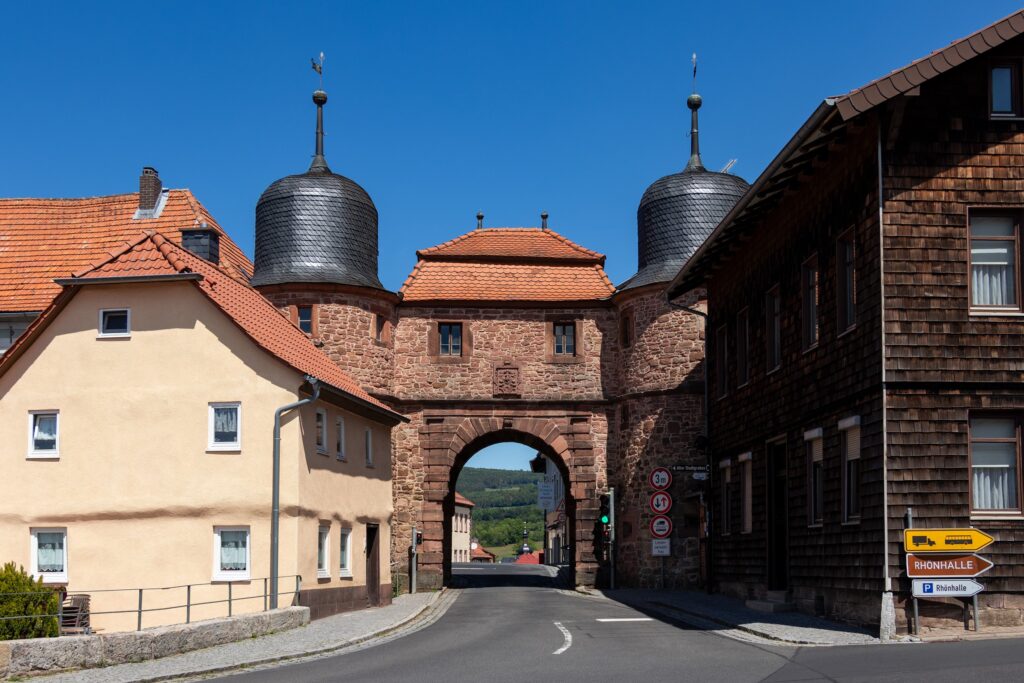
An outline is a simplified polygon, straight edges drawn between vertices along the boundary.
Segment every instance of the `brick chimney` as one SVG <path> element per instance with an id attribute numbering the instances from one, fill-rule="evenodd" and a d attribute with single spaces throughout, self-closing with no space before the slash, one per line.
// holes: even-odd
<path id="1" fill-rule="evenodd" d="M 144 167 L 141 175 L 139 179 L 139 211 L 155 211 L 162 191 L 162 183 L 159 177 L 157 170 L 151 167 Z"/>

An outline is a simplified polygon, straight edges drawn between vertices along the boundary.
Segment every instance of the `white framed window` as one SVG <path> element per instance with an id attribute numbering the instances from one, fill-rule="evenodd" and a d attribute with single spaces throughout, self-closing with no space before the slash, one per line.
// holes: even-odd
<path id="1" fill-rule="evenodd" d="M 213 581 L 233 581 L 250 579 L 251 558 L 250 537 L 250 528 L 246 526 L 214 526 L 213 566 Z"/>
<path id="2" fill-rule="evenodd" d="M 342 461 L 346 460 L 345 445 L 345 422 L 343 417 L 339 416 L 336 419 L 336 456 L 337 460 Z"/>
<path id="3" fill-rule="evenodd" d="M 823 522 L 824 496 L 823 441 L 823 431 L 820 427 L 805 432 L 804 437 L 807 450 L 807 464 L 808 480 L 807 484 L 808 526 L 821 526 Z"/>
<path id="4" fill-rule="evenodd" d="M 318 578 L 330 578 L 329 567 L 329 559 L 330 555 L 329 542 L 330 528 L 325 526 L 318 527 L 317 550 L 317 572 Z"/>
<path id="5" fill-rule="evenodd" d="M 68 583 L 68 573 L 67 532 L 66 528 L 34 528 L 30 530 L 31 536 L 30 556 L 31 560 L 31 574 L 36 578 L 42 578 L 44 583 Z"/>
<path id="6" fill-rule="evenodd" d="M 59 410 L 33 410 L 28 413 L 28 458 L 39 459 L 54 459 L 59 458 Z"/>
<path id="7" fill-rule="evenodd" d="M 364 433 L 365 462 L 367 467 L 372 467 L 374 463 L 373 456 L 373 445 L 372 432 L 370 428 L 366 428 Z"/>
<path id="8" fill-rule="evenodd" d="M 240 451 L 241 435 L 241 410 L 239 402 L 214 402 L 209 404 L 208 447 L 209 451 Z"/>
<path id="9" fill-rule="evenodd" d="M 340 529 L 339 544 L 339 576 L 343 578 L 352 578 L 351 558 L 351 529 L 345 528 Z"/>
<path id="10" fill-rule="evenodd" d="M 327 454 L 327 437 L 326 433 L 327 415 L 325 409 L 317 409 L 315 415 L 315 440 L 317 452 L 321 454 Z"/>
<path id="11" fill-rule="evenodd" d="M 131 333 L 131 312 L 129 308 L 118 308 L 116 309 L 102 309 L 99 311 L 98 332 L 98 337 L 105 338 L 123 338 L 130 337 Z"/>

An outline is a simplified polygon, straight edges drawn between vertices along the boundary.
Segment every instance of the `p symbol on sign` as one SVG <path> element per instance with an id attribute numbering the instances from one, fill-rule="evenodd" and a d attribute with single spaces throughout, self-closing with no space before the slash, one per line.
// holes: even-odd
<path id="1" fill-rule="evenodd" d="M 934 584 L 930 582 L 923 583 L 923 593 L 930 594 L 934 593 Z"/>

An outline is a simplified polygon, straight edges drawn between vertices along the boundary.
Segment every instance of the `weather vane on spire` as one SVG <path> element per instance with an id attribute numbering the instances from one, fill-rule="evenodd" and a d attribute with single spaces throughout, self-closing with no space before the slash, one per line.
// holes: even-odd
<path id="1" fill-rule="evenodd" d="M 695 52 L 693 52 L 691 60 L 693 68 L 693 75 L 692 92 L 696 92 L 696 87 L 697 65 L 697 56 Z"/>
<path id="2" fill-rule="evenodd" d="M 320 82 L 319 89 L 322 90 L 323 88 L 323 67 L 325 56 L 322 50 L 319 55 L 319 64 L 315 58 L 311 58 L 312 69 L 318 73 Z"/>

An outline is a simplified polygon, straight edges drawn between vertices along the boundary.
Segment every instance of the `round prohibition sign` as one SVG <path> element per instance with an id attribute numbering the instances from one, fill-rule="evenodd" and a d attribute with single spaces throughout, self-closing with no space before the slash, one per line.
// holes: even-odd
<path id="1" fill-rule="evenodd" d="M 672 482 L 672 474 L 667 468 L 659 467 L 651 471 L 649 478 L 649 482 L 652 487 L 658 490 L 662 490 L 668 488 Z"/>
<path id="2" fill-rule="evenodd" d="M 660 539 L 666 538 L 670 536 L 673 529 L 673 525 L 671 520 L 669 517 L 662 515 L 658 515 L 653 517 L 650 523 L 650 530 L 653 537 Z"/>
<path id="3" fill-rule="evenodd" d="M 649 501 L 650 509 L 657 514 L 662 515 L 666 514 L 673 508 L 673 500 L 670 494 L 664 491 L 657 491 L 651 495 Z"/>

